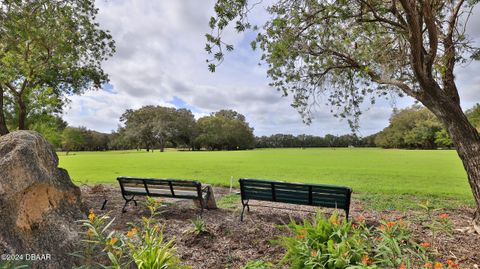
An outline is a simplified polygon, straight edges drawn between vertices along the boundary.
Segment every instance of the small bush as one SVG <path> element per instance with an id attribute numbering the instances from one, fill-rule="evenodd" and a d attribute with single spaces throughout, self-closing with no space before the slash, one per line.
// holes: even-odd
<path id="1" fill-rule="evenodd" d="M 192 220 L 193 228 L 193 233 L 197 234 L 197 235 L 202 233 L 206 231 L 206 224 L 204 220 L 200 217 L 195 218 L 197 219 Z"/>
<path id="2" fill-rule="evenodd" d="M 279 242 L 286 250 L 286 254 L 280 262 L 279 267 L 286 266 L 291 269 L 357 269 L 376 268 L 381 269 L 456 268 L 455 261 L 449 260 L 444 264 L 436 261 L 434 252 L 430 250 L 431 244 L 426 242 L 418 244 L 412 239 L 412 234 L 408 224 L 402 220 L 394 221 L 382 221 L 378 227 L 366 227 L 364 218 L 360 218 L 357 223 L 348 222 L 344 220 L 340 220 L 336 214 L 327 219 L 323 214 L 317 213 L 313 221 L 305 220 L 300 225 L 293 220 L 286 226 L 293 235 L 281 237 Z M 440 225 L 444 231 L 448 229 L 449 225 L 446 214 L 442 214 L 439 221 L 434 222 L 435 226 Z"/>
<path id="3" fill-rule="evenodd" d="M 280 244 L 284 246 L 287 251 L 280 264 L 286 263 L 291 268 L 299 269 L 326 268 L 345 268 L 349 265 L 361 264 L 363 256 L 368 255 L 368 239 L 361 229 L 355 229 L 350 222 L 340 220 L 336 214 L 332 215 L 329 219 L 325 218 L 322 213 L 318 213 L 313 222 L 306 220 L 301 224 L 297 224 L 293 219 L 286 227 L 294 234 L 290 236 L 281 237 Z"/>

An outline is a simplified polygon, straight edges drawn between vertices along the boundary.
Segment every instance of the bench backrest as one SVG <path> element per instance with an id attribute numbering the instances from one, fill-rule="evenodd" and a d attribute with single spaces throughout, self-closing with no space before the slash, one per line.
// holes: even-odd
<path id="1" fill-rule="evenodd" d="M 240 184 L 242 200 L 258 200 L 308 205 L 342 209 L 348 212 L 349 211 L 350 201 L 352 191 L 351 188 L 340 186 L 313 184 L 287 183 L 287 182 L 264 180 L 240 178 L 239 182 Z"/>
<path id="2" fill-rule="evenodd" d="M 199 181 L 191 180 L 169 179 L 145 178 L 119 177 L 117 179 L 120 185 L 122 194 L 127 195 L 144 195 L 162 197 L 167 197 L 191 199 L 202 197 L 201 188 L 201 184 Z"/>

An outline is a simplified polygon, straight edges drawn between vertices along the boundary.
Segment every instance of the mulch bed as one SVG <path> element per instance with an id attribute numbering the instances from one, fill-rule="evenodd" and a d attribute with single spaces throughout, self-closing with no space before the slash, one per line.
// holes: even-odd
<path id="1" fill-rule="evenodd" d="M 251 212 L 247 212 L 243 223 L 239 219 L 241 207 L 239 202 L 236 208 L 228 209 L 205 210 L 203 216 L 209 232 L 197 235 L 184 232 L 193 226 L 191 222 L 199 216 L 200 210 L 195 208 L 192 200 L 164 199 L 168 204 L 159 216 L 158 221 L 160 225 L 164 225 L 164 233 L 167 239 L 175 237 L 176 246 L 183 261 L 195 269 L 239 268 L 249 260 L 260 259 L 275 262 L 279 261 L 285 251 L 273 242 L 278 236 L 287 235 L 286 229 L 279 229 L 278 225 L 288 223 L 291 217 L 298 220 L 313 216 L 314 207 L 291 205 L 277 203 L 273 204 L 255 201 L 251 201 Z M 86 208 L 93 208 L 99 214 L 104 196 L 109 199 L 105 212 L 116 219 L 112 228 L 117 230 L 128 231 L 128 223 L 136 223 L 140 225 L 141 217 L 149 215 L 148 209 L 142 204 L 143 198 L 139 197 L 140 204 L 136 207 L 130 203 L 125 214 L 121 212 L 124 202 L 119 189 L 110 185 L 98 185 L 93 187 L 89 186 L 81 186 L 83 200 Z M 447 259 L 453 259 L 459 264 L 459 268 L 480 268 L 480 235 L 467 233 L 455 230 L 452 235 L 437 235 L 435 244 L 444 263 Z M 369 210 L 354 196 L 352 202 L 350 214 L 353 219 L 361 215 L 365 217 L 368 224 L 377 225 L 381 219 L 391 220 L 404 219 L 411 220 L 415 239 L 419 242 L 430 241 L 431 233 L 416 220 L 426 216 L 423 211 L 389 211 L 381 212 Z M 448 213 L 456 228 L 468 227 L 474 210 L 470 208 L 461 208 L 456 210 L 447 210 L 436 213 Z M 217 202 L 230 190 L 220 187 L 214 187 L 214 192 Z M 272 205 L 276 208 L 254 206 Z"/>

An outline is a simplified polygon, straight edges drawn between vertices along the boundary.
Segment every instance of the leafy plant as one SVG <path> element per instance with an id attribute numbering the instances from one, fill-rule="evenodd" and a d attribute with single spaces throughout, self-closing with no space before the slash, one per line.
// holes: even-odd
<path id="1" fill-rule="evenodd" d="M 345 268 L 349 265 L 361 264 L 362 257 L 368 254 L 368 241 L 361 229 L 356 229 L 351 222 L 339 220 L 337 214 L 332 215 L 329 219 L 325 218 L 322 213 L 318 213 L 312 223 L 306 219 L 302 224 L 297 224 L 293 219 L 286 227 L 294 234 L 291 236 L 281 237 L 280 242 L 286 249 L 287 251 L 280 264 L 289 264 L 289 268 L 301 269 L 326 268 Z"/>
<path id="2" fill-rule="evenodd" d="M 87 220 L 81 220 L 82 225 L 86 230 L 83 241 L 84 247 L 83 252 L 78 252 L 73 254 L 81 259 L 82 264 L 79 268 L 129 268 L 133 263 L 137 269 L 169 269 L 188 268 L 182 264 L 176 252 L 174 245 L 174 238 L 165 243 L 163 233 L 163 228 L 154 223 L 154 218 L 158 213 L 158 209 L 162 205 L 148 196 L 146 204 L 150 211 L 150 216 L 142 218 L 143 227 L 141 229 L 132 224 L 132 228 L 125 234 L 118 231 L 109 231 L 114 219 L 110 220 L 109 215 L 98 216 L 91 210 Z"/>
<path id="3" fill-rule="evenodd" d="M 431 231 L 431 238 L 430 243 L 433 249 L 435 247 L 436 236 L 440 233 L 451 235 L 453 231 L 453 224 L 449 217 L 447 213 L 438 214 L 434 213 L 438 211 L 437 209 L 436 211 L 428 200 L 423 203 L 418 204 L 420 207 L 425 210 L 427 217 L 419 220 L 423 222 L 423 226 L 427 228 Z"/>
<path id="4" fill-rule="evenodd" d="M 397 268 L 402 266 L 405 268 L 411 268 L 412 259 L 419 261 L 422 260 L 422 254 L 417 252 L 418 246 L 411 238 L 411 232 L 404 221 L 386 221 L 382 220 L 380 226 L 375 228 L 375 238 L 376 242 L 373 249 L 373 253 L 375 253 L 375 263 L 388 268 Z"/>
<path id="5" fill-rule="evenodd" d="M 300 225 L 292 220 L 286 227 L 292 232 L 291 236 L 280 237 L 279 243 L 286 248 L 286 253 L 278 266 L 286 266 L 291 269 L 313 269 L 317 268 L 326 269 L 371 269 L 375 268 L 392 269 L 435 268 L 427 266 L 443 266 L 443 268 L 455 268 L 456 264 L 449 259 L 446 266 L 435 260 L 435 255 L 429 250 L 430 244 L 426 243 L 417 244 L 413 239 L 408 223 L 402 220 L 394 221 L 382 220 L 378 227 L 367 227 L 364 217 L 358 218 L 356 223 L 340 220 L 335 213 L 328 219 L 322 214 L 318 212 L 313 221 L 305 220 Z"/>
<path id="6" fill-rule="evenodd" d="M 196 234 L 197 235 L 198 235 L 205 232 L 207 230 L 205 221 L 200 217 L 197 217 L 197 218 L 191 221 L 193 225 L 193 226 L 190 231 L 191 232 Z"/>
<path id="7" fill-rule="evenodd" d="M 187 268 L 181 264 L 181 262 L 177 254 L 174 245 L 174 238 L 164 244 L 163 227 L 153 224 L 153 217 L 157 215 L 160 204 L 148 196 L 146 204 L 150 211 L 150 218 L 143 217 L 143 233 L 138 233 L 138 229 L 134 226 L 127 234 L 127 239 L 126 243 L 128 247 L 131 256 L 138 269 L 154 269 Z"/>

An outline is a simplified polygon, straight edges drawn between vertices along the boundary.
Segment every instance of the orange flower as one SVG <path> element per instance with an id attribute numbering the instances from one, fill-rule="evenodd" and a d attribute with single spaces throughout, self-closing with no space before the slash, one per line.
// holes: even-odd
<path id="1" fill-rule="evenodd" d="M 389 228 L 394 226 L 396 223 L 392 221 L 390 221 L 386 223 L 388 224 L 387 225 Z"/>
<path id="2" fill-rule="evenodd" d="M 330 221 L 330 223 L 334 225 L 338 225 L 340 223 L 336 218 L 332 218 Z"/>
<path id="3" fill-rule="evenodd" d="M 424 267 L 427 268 L 432 268 L 433 267 L 431 262 L 428 262 L 424 264 Z"/>
<path id="4" fill-rule="evenodd" d="M 298 239 L 304 239 L 307 233 L 307 232 L 305 229 L 301 229 L 299 234 L 297 236 Z"/>
<path id="5" fill-rule="evenodd" d="M 359 215 L 358 217 L 357 215 L 356 221 L 359 222 L 364 222 L 365 221 L 365 217 L 363 215 Z"/>
<path id="6" fill-rule="evenodd" d="M 380 230 L 385 230 L 385 227 L 382 223 L 379 227 Z"/>
<path id="7" fill-rule="evenodd" d="M 399 267 L 398 269 L 406 269 L 406 267 L 403 262 L 402 262 Z"/>
<path id="8" fill-rule="evenodd" d="M 372 261 L 370 259 L 368 255 L 363 255 L 361 259 L 362 264 L 366 265 L 370 265 Z"/>
<path id="9" fill-rule="evenodd" d="M 116 237 L 112 237 L 107 243 L 107 245 L 109 245 L 113 246 L 118 240 Z"/>
<path id="10" fill-rule="evenodd" d="M 422 242 L 421 244 L 420 242 L 420 246 L 424 248 L 429 248 L 431 246 L 430 243 L 426 242 Z"/>
<path id="11" fill-rule="evenodd" d="M 435 262 L 434 268 L 443 268 L 443 265 L 439 262 Z"/>
<path id="12" fill-rule="evenodd" d="M 86 233 L 86 234 L 88 237 L 92 237 L 94 235 L 94 231 L 91 229 L 89 229 Z"/>
<path id="13" fill-rule="evenodd" d="M 447 263 L 449 267 L 453 268 L 457 268 L 459 266 L 453 262 L 453 261 L 449 259 L 448 261 L 447 259 Z"/>
<path id="14" fill-rule="evenodd" d="M 132 237 L 137 233 L 137 229 L 136 228 L 132 228 L 131 230 L 127 232 L 127 237 L 131 238 Z"/>
<path id="15" fill-rule="evenodd" d="M 318 256 L 318 252 L 313 250 L 311 252 L 311 256 L 313 257 L 317 257 Z"/>
<path id="16" fill-rule="evenodd" d="M 440 214 L 439 217 L 441 220 L 444 220 L 449 218 L 449 215 L 446 213 L 442 213 L 444 214 Z"/>
<path id="17" fill-rule="evenodd" d="M 94 213 L 93 209 L 90 209 L 89 212 L 88 218 L 91 222 L 92 221 L 95 219 L 96 215 Z"/>

